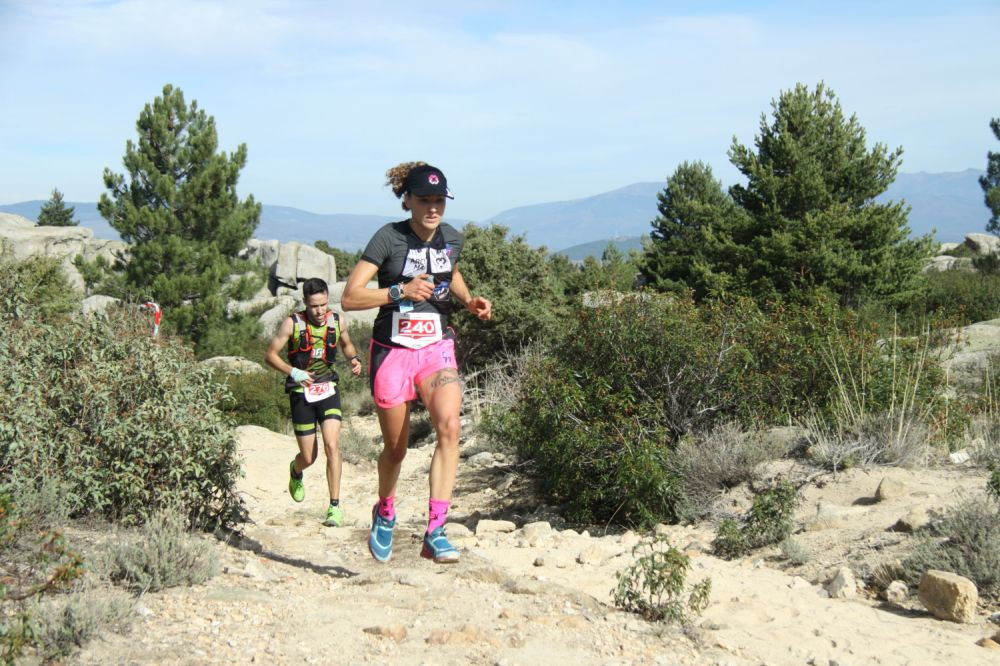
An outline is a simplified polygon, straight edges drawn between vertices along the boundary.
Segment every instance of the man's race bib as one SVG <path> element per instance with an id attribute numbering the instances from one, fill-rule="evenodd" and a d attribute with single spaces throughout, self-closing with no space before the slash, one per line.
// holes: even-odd
<path id="1" fill-rule="evenodd" d="M 393 312 L 391 341 L 402 346 L 414 349 L 419 349 L 441 340 L 443 336 L 440 315 L 436 313 L 419 313 L 410 311 L 405 313 Z"/>
<path id="2" fill-rule="evenodd" d="M 321 401 L 326 398 L 334 395 L 336 391 L 334 382 L 330 381 L 315 383 L 304 386 L 304 394 L 306 402 L 312 403 Z"/>

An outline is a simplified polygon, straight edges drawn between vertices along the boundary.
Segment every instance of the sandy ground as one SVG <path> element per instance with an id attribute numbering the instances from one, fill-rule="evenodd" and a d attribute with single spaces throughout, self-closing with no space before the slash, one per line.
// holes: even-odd
<path id="1" fill-rule="evenodd" d="M 410 449 L 400 480 L 395 552 L 390 564 L 377 564 L 367 552 L 366 540 L 376 482 L 375 463 L 345 464 L 342 495 L 348 525 L 331 529 L 320 524 L 328 501 L 321 463 L 306 471 L 306 501 L 296 505 L 287 494 L 287 464 L 296 449 L 293 438 L 248 425 L 238 430 L 246 474 L 240 485 L 251 518 L 237 543 L 215 542 L 224 572 L 202 585 L 146 595 L 137 603 L 138 616 L 131 634 L 95 639 L 73 661 L 86 664 L 304 663 L 497 664 L 798 664 L 820 666 L 867 664 L 1000 664 L 1000 652 L 977 646 L 976 641 L 1000 630 L 987 616 L 997 608 L 982 608 L 977 623 L 961 625 L 931 618 L 914 600 L 893 608 L 861 592 L 853 599 L 830 599 L 823 585 L 838 566 L 847 565 L 862 573 L 900 552 L 909 536 L 887 529 L 916 506 L 932 513 L 959 499 L 962 490 L 982 488 L 984 475 L 952 468 L 929 472 L 891 469 L 826 476 L 804 487 L 796 539 L 809 554 L 807 563 L 793 568 L 772 549 L 732 563 L 707 554 L 714 533 L 710 524 L 658 529 L 693 558 L 689 580 L 712 579 L 711 602 L 694 627 L 686 630 L 645 621 L 610 605 L 616 574 L 631 563 L 635 533 L 571 530 L 532 498 L 526 480 L 502 460 L 462 462 L 448 531 L 464 553 L 458 565 L 437 565 L 418 556 L 426 512 L 428 467 L 433 445 Z M 895 496 L 876 503 L 874 492 L 885 476 L 897 482 Z M 357 419 L 355 426 L 376 437 L 375 422 Z M 552 530 L 536 523 L 548 519 Z"/>

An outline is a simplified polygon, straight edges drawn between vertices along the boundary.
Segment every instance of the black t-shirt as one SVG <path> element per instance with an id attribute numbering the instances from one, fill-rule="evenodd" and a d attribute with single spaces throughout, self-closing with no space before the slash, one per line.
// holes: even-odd
<path id="1" fill-rule="evenodd" d="M 445 331 L 452 308 L 450 293 L 453 266 L 457 263 L 464 241 L 463 236 L 447 223 L 442 222 L 429 242 L 424 242 L 413 232 L 408 219 L 385 225 L 376 232 L 364 250 L 361 259 L 379 266 L 377 276 L 379 288 L 385 288 L 400 282 L 408 282 L 418 275 L 425 274 L 432 275 L 435 287 L 431 298 L 426 301 L 412 303 L 412 312 L 438 313 L 441 317 L 441 326 Z M 389 346 L 398 346 L 390 341 L 392 313 L 399 310 L 399 304 L 393 303 L 381 306 L 374 323 L 373 336 L 376 341 Z"/>

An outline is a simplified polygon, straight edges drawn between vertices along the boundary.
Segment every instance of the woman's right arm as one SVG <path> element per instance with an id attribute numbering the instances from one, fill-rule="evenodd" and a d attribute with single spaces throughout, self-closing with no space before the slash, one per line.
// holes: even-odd
<path id="1" fill-rule="evenodd" d="M 341 306 L 344 311 L 364 310 L 382 306 L 392 302 L 388 288 L 368 288 L 368 284 L 377 274 L 378 266 L 366 260 L 359 260 L 349 275 L 346 285 L 342 294 Z"/>

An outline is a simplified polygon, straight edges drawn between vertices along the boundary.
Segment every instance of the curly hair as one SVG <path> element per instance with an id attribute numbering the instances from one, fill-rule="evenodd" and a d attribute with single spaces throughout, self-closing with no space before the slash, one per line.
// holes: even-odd
<path id="1" fill-rule="evenodd" d="M 402 199 L 404 192 L 403 188 L 407 177 L 412 169 L 418 166 L 428 166 L 427 162 L 419 161 L 401 163 L 391 168 L 386 171 L 386 185 L 391 187 L 394 194 L 397 198 Z M 409 211 L 405 201 L 402 201 L 401 205 L 404 211 Z"/>

